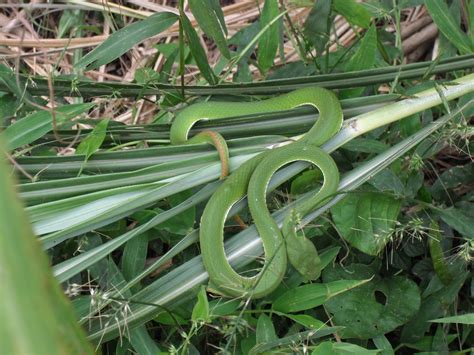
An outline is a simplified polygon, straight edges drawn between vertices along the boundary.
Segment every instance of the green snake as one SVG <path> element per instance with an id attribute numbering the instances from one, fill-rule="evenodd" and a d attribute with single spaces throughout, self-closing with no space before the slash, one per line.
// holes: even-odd
<path id="1" fill-rule="evenodd" d="M 304 237 L 296 235 L 296 219 L 306 214 L 320 205 L 336 192 L 339 182 L 339 173 L 336 165 L 330 156 L 319 147 L 339 131 L 343 116 L 339 101 L 334 94 L 324 88 L 304 88 L 273 98 L 251 103 L 217 102 L 198 103 L 182 110 L 171 127 L 170 138 L 172 144 L 182 144 L 188 141 L 187 136 L 192 126 L 200 120 L 209 120 L 231 116 L 273 112 L 292 109 L 299 106 L 310 105 L 319 110 L 319 118 L 309 131 L 297 142 L 261 153 L 244 163 L 225 180 L 211 197 L 204 210 L 200 226 L 200 245 L 204 265 L 209 275 L 211 289 L 228 296 L 260 298 L 270 293 L 281 283 L 287 268 L 288 258 L 295 268 L 308 279 L 319 278 L 318 255 L 313 243 Z M 238 274 L 229 263 L 225 254 L 223 230 L 226 218 L 232 206 L 247 195 L 251 215 L 261 239 L 265 254 L 265 262 L 261 271 L 255 276 L 247 277 Z M 295 205 L 285 218 L 281 230 L 271 216 L 266 203 L 267 188 L 272 175 L 279 169 L 289 163 L 302 160 L 310 162 L 319 168 L 322 173 L 324 180 L 320 190 L 314 195 Z M 194 142 L 209 141 L 209 132 L 195 136 L 189 141 Z M 221 148 L 223 139 L 214 137 L 211 143 Z M 227 147 L 221 157 L 228 155 Z"/>

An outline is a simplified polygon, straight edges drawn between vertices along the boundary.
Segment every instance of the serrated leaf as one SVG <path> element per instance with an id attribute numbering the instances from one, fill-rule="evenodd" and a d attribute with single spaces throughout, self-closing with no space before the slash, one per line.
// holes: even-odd
<path id="1" fill-rule="evenodd" d="M 437 0 L 426 0 L 425 4 L 433 20 L 443 35 L 459 50 L 461 54 L 468 54 L 474 52 L 474 46 L 473 39 L 464 34 L 457 25 L 455 20 L 452 17 L 446 2 Z"/>
<path id="2" fill-rule="evenodd" d="M 201 43 L 197 34 L 191 23 L 184 13 L 181 18 L 183 27 L 191 53 L 194 58 L 199 69 L 204 78 L 212 85 L 217 84 L 217 79 L 212 69 L 209 64 L 206 53 L 201 45 Z"/>
<path id="3" fill-rule="evenodd" d="M 361 4 L 353 0 L 333 0 L 333 9 L 341 15 L 346 18 L 349 23 L 359 26 L 363 28 L 367 28 L 370 26 L 371 16 L 370 12 Z"/>
<path id="4" fill-rule="evenodd" d="M 92 70 L 109 63 L 128 51 L 134 46 L 149 38 L 161 33 L 175 23 L 178 19 L 178 15 L 168 12 L 161 12 L 153 15 L 144 20 L 133 23 L 115 32 L 111 35 L 100 45 L 81 59 L 75 66 L 78 68 L 85 68 L 88 70 Z"/>
<path id="5" fill-rule="evenodd" d="M 4 132 L 0 133 L 0 136 L 4 138 L 7 142 L 7 149 L 12 150 L 24 145 L 29 144 L 40 138 L 53 129 L 51 111 L 47 110 L 33 113 L 19 120 L 7 128 Z M 55 116 L 57 126 L 87 111 L 93 107 L 95 103 L 86 103 L 84 104 L 74 104 L 57 107 L 55 110 Z"/>
<path id="6" fill-rule="evenodd" d="M 278 21 L 269 27 L 262 35 L 258 43 L 258 61 L 259 67 L 264 76 L 273 65 L 274 58 L 278 48 L 279 38 Z M 272 21 L 272 20 L 279 15 L 278 0 L 265 0 L 264 6 L 260 18 L 260 28 L 262 29 Z"/>
<path id="7" fill-rule="evenodd" d="M 286 313 L 302 311 L 314 308 L 323 304 L 333 297 L 339 294 L 347 291 L 351 289 L 362 285 L 368 282 L 370 280 L 344 280 L 342 281 L 335 281 L 323 284 L 318 283 L 303 285 L 287 291 L 275 300 L 273 304 L 273 309 L 280 312 Z"/>
<path id="8" fill-rule="evenodd" d="M 354 247 L 367 254 L 372 255 L 378 255 L 390 239 L 390 234 L 399 214 L 401 203 L 392 197 L 381 193 L 362 192 L 349 195 L 333 207 L 331 211 L 335 224 L 343 238 L 347 241 Z"/>
<path id="9" fill-rule="evenodd" d="M 189 3 L 191 10 L 199 25 L 206 35 L 213 39 L 222 54 L 225 58 L 230 59 L 230 54 L 225 36 L 227 33 L 225 22 L 222 10 L 218 1 L 216 0 L 190 0 Z"/>

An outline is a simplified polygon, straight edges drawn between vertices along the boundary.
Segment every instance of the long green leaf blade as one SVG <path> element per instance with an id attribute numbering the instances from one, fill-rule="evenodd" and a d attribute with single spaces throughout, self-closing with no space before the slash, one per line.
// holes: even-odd
<path id="1" fill-rule="evenodd" d="M 222 10 L 219 4 L 218 0 L 190 0 L 189 3 L 191 10 L 197 21 L 204 33 L 214 40 L 221 53 L 225 58 L 230 59 L 230 54 L 225 36 L 227 32 Z"/>
<path id="2" fill-rule="evenodd" d="M 274 58 L 277 51 L 279 40 L 278 22 L 271 25 L 261 37 L 258 43 L 258 61 L 259 67 L 264 76 L 273 65 Z M 260 27 L 263 28 L 275 18 L 279 15 L 278 2 L 277 0 L 265 0 L 264 6 L 260 18 Z"/>
<path id="3" fill-rule="evenodd" d="M 153 15 L 144 20 L 133 23 L 115 32 L 111 35 L 99 46 L 82 58 L 76 65 L 77 68 L 85 68 L 89 71 L 97 68 L 114 60 L 119 57 L 137 44 L 147 39 L 160 33 L 168 28 L 178 20 L 178 15 L 168 12 L 161 12 Z"/>
<path id="4" fill-rule="evenodd" d="M 433 0 L 426 0 L 425 5 L 438 28 L 447 39 L 459 50 L 461 54 L 468 54 L 473 52 L 474 48 L 474 43 L 472 38 L 467 37 L 467 35 L 462 32 L 450 14 L 449 9 L 445 1 Z"/>
<path id="5" fill-rule="evenodd" d="M 87 342 L 84 334 L 78 325 L 71 307 L 56 281 L 52 276 L 48 261 L 32 231 L 26 215 L 15 193 L 13 182 L 10 177 L 9 170 L 2 158 L 0 165 L 0 219 L 0 317 L 2 321 L 0 325 L 0 354 L 63 354 L 68 353 L 93 354 L 92 348 Z"/>
<path id="6" fill-rule="evenodd" d="M 53 129 L 53 116 L 52 112 L 48 110 L 34 112 L 33 113 L 21 119 L 10 126 L 2 133 L 0 134 L 7 142 L 7 148 L 12 150 L 24 145 L 29 144 L 40 138 Z M 91 109 L 95 105 L 92 103 L 85 104 L 74 104 L 62 106 L 55 109 L 55 114 L 56 124 L 59 125 Z"/>

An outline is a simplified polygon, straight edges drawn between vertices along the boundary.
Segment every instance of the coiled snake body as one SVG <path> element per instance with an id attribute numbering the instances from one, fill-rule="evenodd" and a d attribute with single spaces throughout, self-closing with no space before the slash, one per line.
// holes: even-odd
<path id="1" fill-rule="evenodd" d="M 319 147 L 339 131 L 342 123 L 342 110 L 338 100 L 332 92 L 322 88 L 304 88 L 270 99 L 249 103 L 218 102 L 198 103 L 187 108 L 178 115 L 171 129 L 171 144 L 186 143 L 188 132 L 194 123 L 202 119 L 210 120 L 223 117 L 288 110 L 299 106 L 310 105 L 319 110 L 319 118 L 309 131 L 299 141 L 259 154 L 242 165 L 228 177 L 212 196 L 206 206 L 201 219 L 200 232 L 200 245 L 204 264 L 209 275 L 211 287 L 215 290 L 226 295 L 238 297 L 243 296 L 255 298 L 263 297 L 273 291 L 281 282 L 286 271 L 288 258 L 300 273 L 308 279 L 319 278 L 318 255 L 313 243 L 304 237 L 296 235 L 296 219 L 299 214 L 303 216 L 320 205 L 336 192 L 339 182 L 339 173 L 336 165 L 330 156 Z M 223 231 L 225 221 L 230 208 L 247 194 L 249 209 L 262 242 L 265 253 L 265 263 L 261 271 L 253 277 L 244 277 L 237 273 L 230 265 L 225 255 Z M 266 203 L 267 186 L 273 174 L 286 164 L 299 160 L 307 161 L 317 166 L 322 173 L 324 181 L 319 191 L 313 196 L 294 206 L 285 219 L 281 230 L 271 216 Z"/>

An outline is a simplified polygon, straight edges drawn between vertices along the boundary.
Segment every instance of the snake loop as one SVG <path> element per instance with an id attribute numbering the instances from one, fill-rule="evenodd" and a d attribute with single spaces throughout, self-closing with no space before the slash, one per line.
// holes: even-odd
<path id="1" fill-rule="evenodd" d="M 330 156 L 319 147 L 334 135 L 340 129 L 342 122 L 342 111 L 338 100 L 334 94 L 322 88 L 303 88 L 277 97 L 253 103 L 211 102 L 196 104 L 182 111 L 171 128 L 171 143 L 178 144 L 186 142 L 188 133 L 193 124 L 198 121 L 233 116 L 237 111 L 240 115 L 281 111 L 305 105 L 311 105 L 319 111 L 319 118 L 309 131 L 297 142 L 262 153 L 246 162 L 230 175 L 212 196 L 206 206 L 201 219 L 200 236 L 200 243 L 203 261 L 213 287 L 223 294 L 238 297 L 243 295 L 255 298 L 263 297 L 274 290 L 282 282 L 287 266 L 287 244 L 294 243 L 304 246 L 300 248 L 299 257 L 288 251 L 289 260 L 299 272 L 311 279 L 319 276 L 315 263 L 304 259 L 316 259 L 317 253 L 313 244 L 309 241 L 296 236 L 295 223 L 291 217 L 294 213 L 304 215 L 322 204 L 330 196 L 336 192 L 339 181 L 339 173 L 336 165 Z M 232 206 L 248 194 L 249 208 L 262 242 L 265 254 L 265 264 L 261 271 L 253 277 L 244 277 L 237 273 L 230 264 L 225 254 L 223 230 L 227 215 Z M 320 168 L 324 179 L 323 185 L 316 194 L 294 206 L 292 212 L 285 220 L 281 231 L 271 215 L 266 204 L 267 186 L 274 173 L 283 166 L 291 162 L 300 160 L 307 161 Z"/>

